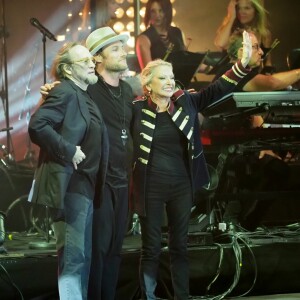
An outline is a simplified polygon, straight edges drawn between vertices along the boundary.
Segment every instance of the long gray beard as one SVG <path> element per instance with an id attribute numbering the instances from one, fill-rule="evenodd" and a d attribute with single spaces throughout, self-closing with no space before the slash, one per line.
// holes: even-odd
<path id="1" fill-rule="evenodd" d="M 92 75 L 88 76 L 87 80 L 88 82 L 87 83 L 91 85 L 95 84 L 98 80 L 98 77 L 95 75 Z"/>

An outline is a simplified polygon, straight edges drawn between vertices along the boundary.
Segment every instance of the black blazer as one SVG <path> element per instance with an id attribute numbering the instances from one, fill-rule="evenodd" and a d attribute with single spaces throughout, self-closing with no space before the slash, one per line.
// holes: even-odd
<path id="1" fill-rule="evenodd" d="M 80 145 L 83 140 L 90 122 L 90 115 L 81 89 L 69 80 L 63 80 L 61 84 L 52 89 L 48 97 L 32 116 L 29 125 L 29 134 L 32 141 L 40 147 L 40 152 L 38 164 L 34 177 L 32 188 L 29 197 L 29 201 L 55 208 L 63 209 L 63 202 L 70 178 L 74 170 L 72 159 L 76 151 L 76 145 Z M 104 162 L 102 166 L 105 174 L 106 163 L 104 158 Z"/>

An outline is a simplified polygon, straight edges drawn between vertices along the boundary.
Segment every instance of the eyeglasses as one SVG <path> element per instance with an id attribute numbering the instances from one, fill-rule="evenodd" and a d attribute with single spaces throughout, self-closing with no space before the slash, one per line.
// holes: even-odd
<path id="1" fill-rule="evenodd" d="M 94 57 L 86 57 L 84 58 L 70 62 L 70 64 L 80 63 L 83 62 L 85 64 L 87 64 L 91 62 L 94 64 L 96 64 L 96 61 Z"/>
<path id="2" fill-rule="evenodd" d="M 255 44 L 251 46 L 253 47 L 252 48 L 256 50 L 257 51 L 261 50 L 260 49 L 260 45 L 259 44 Z"/>

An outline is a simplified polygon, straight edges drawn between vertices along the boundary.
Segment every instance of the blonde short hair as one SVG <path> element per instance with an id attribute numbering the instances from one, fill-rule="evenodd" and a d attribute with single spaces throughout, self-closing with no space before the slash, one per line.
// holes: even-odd
<path id="1" fill-rule="evenodd" d="M 167 66 L 171 68 L 173 70 L 172 64 L 168 62 L 161 59 L 155 59 L 157 60 L 150 61 L 142 71 L 141 74 L 141 78 L 142 86 L 144 87 L 150 83 L 151 83 L 153 77 L 154 71 L 157 67 L 162 66 Z"/>

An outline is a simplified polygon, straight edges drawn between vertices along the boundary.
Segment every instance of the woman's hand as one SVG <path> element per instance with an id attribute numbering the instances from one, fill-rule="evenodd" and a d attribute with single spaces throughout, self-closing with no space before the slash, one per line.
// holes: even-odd
<path id="1" fill-rule="evenodd" d="M 233 22 L 236 18 L 236 7 L 238 3 L 238 1 L 236 0 L 230 0 L 230 1 L 227 8 L 227 15 L 228 19 L 233 20 Z"/>
<path id="2" fill-rule="evenodd" d="M 246 68 L 251 58 L 252 54 L 252 42 L 250 36 L 248 32 L 244 31 L 243 34 L 243 53 L 242 57 L 241 62 L 244 68 Z"/>

